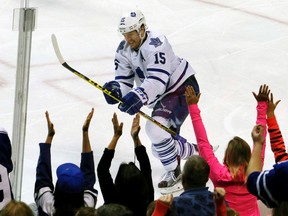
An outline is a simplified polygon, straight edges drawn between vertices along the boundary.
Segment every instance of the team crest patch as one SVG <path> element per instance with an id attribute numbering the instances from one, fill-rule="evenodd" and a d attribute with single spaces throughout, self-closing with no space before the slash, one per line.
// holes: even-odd
<path id="1" fill-rule="evenodd" d="M 124 49 L 125 40 L 121 41 L 121 42 L 118 47 L 116 51 L 117 53 L 121 50 Z"/>
<path id="2" fill-rule="evenodd" d="M 149 44 L 150 45 L 154 45 L 155 47 L 155 48 L 161 45 L 162 45 L 163 41 L 162 43 L 158 37 L 157 38 L 153 38 L 149 39 L 151 40 Z"/>

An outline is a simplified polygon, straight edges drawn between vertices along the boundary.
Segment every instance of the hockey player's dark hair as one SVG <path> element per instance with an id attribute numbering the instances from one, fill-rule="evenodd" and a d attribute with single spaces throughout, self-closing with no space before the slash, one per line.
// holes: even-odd
<path id="1" fill-rule="evenodd" d="M 115 187 L 118 192 L 119 196 L 119 200 L 120 204 L 124 205 L 133 211 L 134 215 L 141 216 L 146 210 L 149 203 L 149 188 L 146 180 L 144 176 L 141 172 L 132 161 L 129 163 L 122 163 L 119 167 L 115 180 Z"/>
<path id="2" fill-rule="evenodd" d="M 70 194 L 62 192 L 57 185 L 57 182 L 56 185 L 54 192 L 54 200 L 55 200 L 54 204 L 55 212 L 53 215 L 54 216 L 64 216 L 62 215 L 69 216 L 74 216 L 79 209 L 84 206 L 84 198 L 83 200 L 84 192 Z"/>

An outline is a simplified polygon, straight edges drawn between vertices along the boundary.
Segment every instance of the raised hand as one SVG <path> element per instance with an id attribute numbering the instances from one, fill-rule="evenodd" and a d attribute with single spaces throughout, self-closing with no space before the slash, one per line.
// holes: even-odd
<path id="1" fill-rule="evenodd" d="M 93 107 L 90 113 L 89 113 L 83 125 L 82 129 L 83 133 L 85 130 L 85 132 L 88 131 L 90 124 L 92 118 L 94 113 L 94 109 Z"/>
<path id="2" fill-rule="evenodd" d="M 169 206 L 171 206 L 173 202 L 173 194 L 166 194 L 168 195 L 164 195 L 160 196 L 158 200 L 165 204 Z"/>
<path id="3" fill-rule="evenodd" d="M 258 125 L 254 126 L 252 131 L 251 134 L 254 144 L 264 144 L 264 127 L 261 125 Z"/>
<path id="4" fill-rule="evenodd" d="M 45 114 L 47 122 L 48 132 L 48 136 L 54 136 L 55 135 L 55 131 L 54 126 L 50 119 L 48 111 L 46 111 Z"/>
<path id="5" fill-rule="evenodd" d="M 222 202 L 224 199 L 226 192 L 224 188 L 220 187 L 215 187 L 214 190 L 214 198 L 216 202 Z"/>
<path id="6" fill-rule="evenodd" d="M 117 144 L 120 137 L 121 137 L 123 128 L 123 124 L 121 121 L 120 125 L 118 121 L 117 114 L 115 113 L 114 112 L 112 120 L 114 132 L 112 139 L 108 145 L 107 149 L 108 148 L 110 150 L 115 150 Z"/>
<path id="7" fill-rule="evenodd" d="M 52 142 L 52 140 L 55 134 L 55 131 L 54 126 L 50 119 L 48 111 L 45 112 L 45 113 L 47 124 L 48 132 L 47 137 L 45 143 L 47 144 L 51 144 Z"/>
<path id="8" fill-rule="evenodd" d="M 115 113 L 114 112 L 112 120 L 114 131 L 114 136 L 116 137 L 120 137 L 122 135 L 123 129 L 123 124 L 121 121 L 120 125 L 118 121 L 117 114 Z"/>
<path id="9" fill-rule="evenodd" d="M 82 127 L 83 134 L 82 147 L 82 151 L 83 153 L 87 153 L 92 151 L 89 137 L 88 131 L 90 124 L 92 118 L 94 113 L 94 108 L 92 108 L 91 112 L 90 112 L 86 118 L 86 119 Z"/>
<path id="10" fill-rule="evenodd" d="M 136 139 L 138 136 L 139 132 L 141 128 L 139 124 L 140 122 L 140 115 L 138 114 L 137 113 L 133 120 L 131 128 L 131 135 L 133 139 Z"/>
<path id="11" fill-rule="evenodd" d="M 268 104 L 267 113 L 267 117 L 270 118 L 274 116 L 274 112 L 278 104 L 281 100 L 279 100 L 274 103 L 273 96 L 273 92 L 272 94 L 271 92 L 270 97 L 268 97 Z"/>
<path id="12" fill-rule="evenodd" d="M 197 96 L 192 86 L 187 86 L 185 91 L 186 101 L 187 105 L 196 104 L 197 104 L 200 98 L 201 94 L 200 92 Z"/>
<path id="13" fill-rule="evenodd" d="M 254 92 L 252 92 L 255 98 L 258 102 L 261 101 L 268 101 L 268 99 L 270 92 L 268 85 L 264 84 L 265 85 L 261 85 L 259 89 L 258 94 L 257 94 Z"/>

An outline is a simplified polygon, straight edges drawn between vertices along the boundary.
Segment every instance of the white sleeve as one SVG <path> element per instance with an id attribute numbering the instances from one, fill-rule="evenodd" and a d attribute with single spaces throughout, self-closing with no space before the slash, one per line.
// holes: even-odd
<path id="1" fill-rule="evenodd" d="M 49 215 L 53 215 L 52 214 L 54 210 L 54 196 L 52 190 L 48 187 L 43 187 L 34 195 L 35 197 L 35 201 L 38 208 L 40 207 L 42 211 Z"/>
<path id="2" fill-rule="evenodd" d="M 125 41 L 122 41 L 119 46 L 115 55 L 114 64 L 115 62 L 115 79 L 120 85 L 122 96 L 126 95 L 132 88 L 134 84 L 134 81 L 135 75 L 132 69 L 130 64 L 130 60 L 128 58 L 129 54 L 127 50 L 127 44 L 125 49 L 124 47 L 125 43 L 126 45 Z"/>
<path id="3" fill-rule="evenodd" d="M 0 209 L 1 209 L 12 199 L 10 186 L 8 173 L 6 167 L 0 164 L 0 180 L 1 178 L 0 187 L 0 191 L 2 195 L 1 197 L 0 204 Z"/>

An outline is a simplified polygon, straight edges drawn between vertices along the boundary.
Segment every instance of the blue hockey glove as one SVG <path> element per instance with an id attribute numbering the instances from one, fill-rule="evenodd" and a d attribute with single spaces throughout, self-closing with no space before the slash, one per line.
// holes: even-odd
<path id="1" fill-rule="evenodd" d="M 120 87 L 120 84 L 116 81 L 110 81 L 106 83 L 102 86 L 106 89 L 111 92 L 111 94 L 117 98 L 121 99 L 122 95 Z M 115 104 L 119 102 L 108 95 L 104 93 L 103 93 L 106 100 L 108 104 Z"/>
<path id="2" fill-rule="evenodd" d="M 122 112 L 126 112 L 131 115 L 133 115 L 136 113 L 138 113 L 143 105 L 146 104 L 147 100 L 148 100 L 147 96 L 143 90 L 145 90 L 142 88 L 136 88 L 132 90 L 129 93 L 123 97 L 122 102 L 123 103 L 120 103 L 118 107 Z"/>

